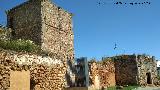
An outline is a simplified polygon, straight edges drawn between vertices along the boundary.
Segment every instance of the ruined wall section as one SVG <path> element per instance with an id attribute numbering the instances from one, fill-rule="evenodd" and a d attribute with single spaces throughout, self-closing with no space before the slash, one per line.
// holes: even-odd
<path id="1" fill-rule="evenodd" d="M 0 82 L 0 89 L 2 90 L 6 90 L 10 88 L 10 72 L 12 71 L 16 71 L 29 70 L 31 74 L 30 76 L 30 80 L 31 84 L 30 85 L 31 90 L 61 90 L 65 87 L 66 83 L 64 75 L 66 74 L 66 68 L 61 61 L 61 60 L 51 58 L 47 56 L 43 56 L 32 54 L 20 52 L 19 53 L 14 51 L 12 51 L 2 50 L 1 48 L 0 53 Z"/>
<path id="2" fill-rule="evenodd" d="M 30 0 L 26 2 L 24 2 L 24 3 L 9 10 L 7 16 L 7 26 L 12 29 L 13 29 L 12 36 L 13 34 L 14 39 L 25 39 L 29 40 L 28 39 L 33 41 L 37 44 L 41 44 L 41 34 L 42 36 L 41 28 L 42 24 L 41 23 L 42 19 L 41 18 L 41 1 L 39 0 Z"/>
<path id="3" fill-rule="evenodd" d="M 90 73 L 89 77 L 90 75 L 90 80 L 91 86 L 95 87 L 96 88 L 101 88 L 102 86 L 105 87 L 115 86 L 116 85 L 115 76 L 115 72 L 114 61 L 108 59 L 103 61 L 97 62 L 90 62 L 89 65 Z"/>
<path id="4" fill-rule="evenodd" d="M 137 85 L 138 83 L 138 70 L 136 58 L 136 55 L 121 55 L 123 56 L 118 56 L 114 57 L 115 67 L 115 71 L 116 85 Z"/>
<path id="5" fill-rule="evenodd" d="M 97 87 L 97 83 L 100 84 L 100 81 L 99 83 L 100 78 L 99 73 L 99 69 L 97 63 L 98 62 L 90 62 L 88 63 L 89 65 L 89 82 L 92 87 L 98 88 L 100 86 L 98 85 Z M 96 79 L 94 78 L 99 77 L 97 78 L 99 79 L 96 83 Z"/>
<path id="6" fill-rule="evenodd" d="M 156 84 L 157 74 L 157 70 L 156 61 L 154 57 L 153 56 L 151 57 L 152 56 L 143 55 L 139 55 L 137 56 L 138 68 L 139 80 L 139 84 L 143 86 L 146 86 L 148 84 L 147 81 L 147 76 L 148 78 L 147 73 L 150 74 L 150 84 Z"/>
<path id="7" fill-rule="evenodd" d="M 28 39 L 33 41 L 37 44 L 41 46 L 42 50 L 56 54 L 57 56 L 58 57 L 65 61 L 69 60 L 73 61 L 74 57 L 74 49 L 73 42 L 74 36 L 73 38 L 72 21 L 72 15 L 61 8 L 52 3 L 50 0 L 30 0 L 8 11 L 8 27 L 12 28 L 13 30 L 12 34 L 14 38 L 19 39 Z"/>
<path id="8" fill-rule="evenodd" d="M 61 8 L 57 6 L 49 1 L 45 1 L 47 2 L 42 2 L 42 12 L 41 10 L 42 16 L 42 29 L 43 33 L 42 40 L 43 42 L 42 47 L 43 49 L 51 52 L 54 53 L 58 54 L 59 57 L 65 58 L 64 61 L 68 60 L 66 59 L 73 61 L 74 57 L 73 39 L 72 22 L 72 18 L 71 14 L 67 12 Z"/>
<path id="9" fill-rule="evenodd" d="M 102 86 L 107 87 L 115 86 L 116 85 L 115 76 L 115 68 L 114 61 L 110 59 L 107 59 L 103 61 L 101 62 L 103 63 L 99 64 L 99 72 L 101 83 Z"/>

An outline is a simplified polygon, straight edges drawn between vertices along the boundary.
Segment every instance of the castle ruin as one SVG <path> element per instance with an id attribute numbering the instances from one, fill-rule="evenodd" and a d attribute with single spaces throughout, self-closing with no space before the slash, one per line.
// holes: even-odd
<path id="1" fill-rule="evenodd" d="M 3 82 L 0 82 L 0 89 L 3 90 L 59 90 L 63 89 L 72 83 L 72 73 L 69 66 L 68 67 L 68 62 L 73 63 L 74 57 L 73 35 L 72 24 L 72 14 L 57 6 L 50 1 L 52 0 L 29 0 L 7 11 L 7 28 L 0 28 L 0 31 L 5 32 L 0 35 L 0 40 L 15 40 L 19 39 L 26 40 L 30 40 L 34 43 L 40 47 L 44 54 L 39 54 L 23 52 L 18 52 L 11 50 L 0 49 L 0 63 L 1 61 L 0 68 L 1 72 L 0 75 L 0 80 Z"/>
<path id="2" fill-rule="evenodd" d="M 145 55 L 124 55 L 106 58 L 100 62 L 93 61 L 86 65 L 87 60 L 81 65 L 72 65 L 74 61 L 74 51 L 72 23 L 72 14 L 57 6 L 50 1 L 52 0 L 29 0 L 7 11 L 7 27 L 0 27 L 0 39 L 5 41 L 10 40 L 30 40 L 34 43 L 40 47 L 43 53 L 18 52 L 13 50 L 8 50 L 4 48 L 0 48 L 0 90 L 62 90 L 68 87 L 76 86 L 87 86 L 95 88 L 93 89 L 98 89 L 102 87 L 107 87 L 119 85 L 121 86 L 130 85 L 139 85 L 143 86 L 150 85 L 156 85 L 157 81 L 157 77 L 156 64 L 154 57 L 150 57 Z M 78 68 L 82 69 L 82 74 L 76 72 L 76 77 L 72 70 Z M 83 68 L 87 67 L 87 69 Z M 88 70 L 87 72 L 84 70 Z"/>

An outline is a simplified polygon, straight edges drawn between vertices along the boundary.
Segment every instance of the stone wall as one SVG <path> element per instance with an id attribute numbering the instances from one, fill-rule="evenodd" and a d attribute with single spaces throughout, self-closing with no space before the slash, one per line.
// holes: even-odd
<path id="1" fill-rule="evenodd" d="M 137 81 L 138 77 L 138 71 L 136 57 L 135 55 L 121 55 L 123 56 L 118 56 L 114 58 L 115 66 L 116 82 L 117 85 L 137 85 L 138 83 L 138 79 Z"/>
<path id="2" fill-rule="evenodd" d="M 35 43 L 40 45 L 41 43 L 41 37 L 42 33 L 41 28 L 42 26 L 41 19 L 42 21 L 41 16 L 41 2 L 42 1 L 38 0 L 36 2 L 33 0 L 29 0 L 31 1 L 24 2 L 24 3 L 17 6 L 9 10 L 7 16 L 7 26 L 12 29 L 13 29 L 13 33 L 12 31 L 13 37 L 15 39 L 25 39 L 29 40 L 27 39 L 34 41 Z"/>
<path id="3" fill-rule="evenodd" d="M 109 58 L 107 59 L 102 61 L 101 65 L 100 63 L 99 65 L 100 69 L 99 67 L 99 72 L 101 84 L 102 86 L 107 87 L 115 86 L 116 85 L 115 76 L 115 66 L 113 65 L 115 65 L 113 60 Z"/>
<path id="4" fill-rule="evenodd" d="M 66 67 L 62 61 L 55 58 L 51 58 L 47 56 L 41 56 L 39 55 L 26 53 L 20 52 L 9 51 L 1 49 L 0 52 L 0 82 L 0 88 L 1 90 L 5 90 L 10 88 L 10 72 L 13 71 L 18 71 L 29 70 L 31 74 L 30 75 L 30 80 L 31 84 L 30 85 L 31 90 L 35 89 L 36 90 L 59 90 L 63 89 L 66 85 L 66 81 L 65 77 L 66 71 Z"/>
<path id="5" fill-rule="evenodd" d="M 9 28 L 5 27 L 0 27 L 0 40 L 10 40 L 11 38 L 11 31 L 13 31 Z"/>
<path id="6" fill-rule="evenodd" d="M 41 46 L 42 50 L 56 54 L 57 54 L 57 57 L 62 58 L 64 58 L 60 60 L 66 61 L 69 60 L 73 61 L 74 57 L 73 35 L 72 26 L 72 15 L 61 8 L 52 3 L 50 0 L 30 0 L 10 10 L 9 11 L 7 17 L 8 15 L 8 27 L 12 28 L 13 30 L 13 32 L 12 33 L 14 38 L 27 39 L 34 41 L 35 43 Z"/>
<path id="7" fill-rule="evenodd" d="M 115 71 L 114 62 L 112 60 L 106 59 L 108 60 L 102 60 L 104 61 L 97 63 L 99 62 L 91 62 L 89 63 L 90 75 L 89 74 L 90 78 L 90 83 L 93 87 L 97 88 L 101 88 L 102 86 L 105 87 L 115 86 L 116 85 L 115 76 Z"/>
<path id="8" fill-rule="evenodd" d="M 153 56 L 151 57 L 152 56 L 142 55 L 138 55 L 137 58 L 138 66 L 138 70 L 139 78 L 138 76 L 139 80 L 139 84 L 145 86 L 148 84 L 156 84 L 157 74 L 157 66 L 155 58 Z M 150 79 L 151 80 L 147 81 L 148 75 L 146 74 L 150 74 Z"/>
<path id="9" fill-rule="evenodd" d="M 100 87 L 102 86 L 107 87 L 117 85 L 123 86 L 130 85 L 136 85 L 145 86 L 150 84 L 155 85 L 159 84 L 158 83 L 157 77 L 156 60 L 152 57 L 145 55 L 119 55 L 121 56 L 110 57 L 98 62 L 94 61 L 93 61 L 89 63 L 90 75 L 90 84 L 95 87 Z M 99 80 L 96 79 L 98 76 Z M 98 82 L 99 84 L 99 85 L 97 84 Z"/>
<path id="10" fill-rule="evenodd" d="M 24 3 L 13 8 L 8 11 L 7 18 L 8 19 L 7 26 L 11 28 L 13 30 L 12 33 L 13 39 L 28 39 L 41 46 L 41 48 L 44 52 L 50 56 L 50 55 L 54 54 L 54 57 L 62 61 L 67 68 L 66 74 L 67 73 L 72 73 L 70 69 L 67 64 L 69 62 L 73 63 L 74 59 L 74 51 L 73 40 L 72 21 L 72 15 L 61 8 L 52 3 L 51 0 L 29 0 L 25 2 Z M 71 77 L 73 76 L 68 75 Z"/>
<path id="11" fill-rule="evenodd" d="M 59 56 L 64 57 L 69 60 L 72 60 L 73 62 L 74 57 L 73 59 L 74 51 L 73 53 L 74 48 L 73 43 L 73 39 L 72 22 L 72 18 L 71 14 L 67 12 L 61 8 L 50 2 L 42 2 L 42 29 L 43 33 L 42 40 L 42 48 L 45 50 L 51 51 L 51 52 L 59 54 Z"/>
<path id="12" fill-rule="evenodd" d="M 95 79 L 96 76 L 99 77 L 99 72 L 98 68 L 99 70 L 97 63 L 98 62 L 89 62 L 89 81 L 90 85 L 96 88 L 99 88 L 100 82 L 99 83 L 100 79 L 100 77 L 98 81 L 97 79 L 98 82 L 96 82 L 96 77 Z M 98 84 L 97 85 L 97 83 L 98 83 Z"/>
<path id="13" fill-rule="evenodd" d="M 116 84 L 119 85 L 136 85 L 136 84 L 138 85 L 145 86 L 149 84 L 155 85 L 157 76 L 156 64 L 156 60 L 152 57 L 147 55 L 121 55 L 123 56 L 118 56 L 114 58 L 115 62 Z M 149 77 L 148 75 L 149 73 Z"/>

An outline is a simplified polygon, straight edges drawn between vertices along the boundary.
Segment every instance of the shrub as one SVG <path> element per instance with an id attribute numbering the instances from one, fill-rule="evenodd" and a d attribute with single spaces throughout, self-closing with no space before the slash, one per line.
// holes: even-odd
<path id="1" fill-rule="evenodd" d="M 23 40 L 19 39 L 17 40 L 0 40 L 0 47 L 4 49 L 18 51 L 34 52 L 38 52 L 41 51 L 40 47 L 32 42 L 33 41 L 27 40 Z"/>

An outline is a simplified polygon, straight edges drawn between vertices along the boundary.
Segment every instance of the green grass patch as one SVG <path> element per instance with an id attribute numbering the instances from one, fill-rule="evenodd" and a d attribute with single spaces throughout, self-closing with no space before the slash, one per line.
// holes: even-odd
<path id="1" fill-rule="evenodd" d="M 2 48 L 8 50 L 20 51 L 29 52 L 36 52 L 34 53 L 41 51 L 41 48 L 37 45 L 32 42 L 33 41 L 27 40 L 23 40 L 20 39 L 16 40 L 0 40 L 0 48 Z"/>
<path id="2" fill-rule="evenodd" d="M 139 87 L 140 86 L 128 86 L 124 87 L 121 89 L 119 89 L 118 85 L 117 87 L 115 86 L 112 87 L 108 87 L 108 88 L 104 90 L 132 90 Z"/>
<path id="3" fill-rule="evenodd" d="M 116 86 L 111 86 L 113 87 L 109 87 L 105 90 L 116 90 Z"/>

